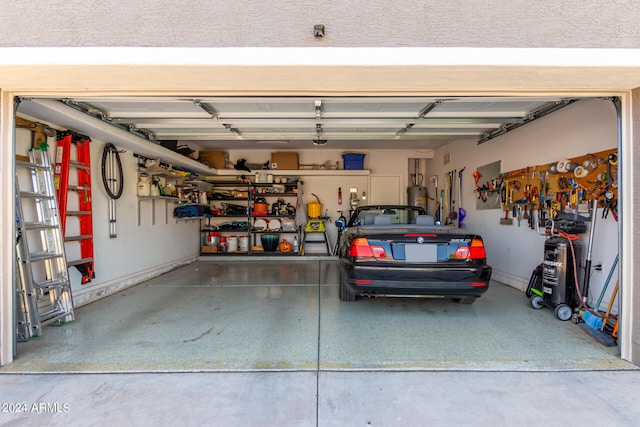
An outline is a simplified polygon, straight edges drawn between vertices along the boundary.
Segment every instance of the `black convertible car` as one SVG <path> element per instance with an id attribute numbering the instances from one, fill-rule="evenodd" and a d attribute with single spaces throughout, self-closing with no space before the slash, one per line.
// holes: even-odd
<path id="1" fill-rule="evenodd" d="M 341 237 L 338 249 L 340 265 L 340 300 L 353 302 L 357 296 L 432 296 L 447 297 L 464 304 L 471 304 L 488 289 L 492 268 L 487 264 L 484 244 L 481 237 L 456 227 L 434 225 L 433 217 L 426 215 L 422 207 L 385 205 L 358 207 L 349 220 Z"/>

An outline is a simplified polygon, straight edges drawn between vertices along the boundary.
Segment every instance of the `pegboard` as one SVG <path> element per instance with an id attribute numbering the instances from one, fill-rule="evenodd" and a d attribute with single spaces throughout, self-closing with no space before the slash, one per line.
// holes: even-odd
<path id="1" fill-rule="evenodd" d="M 552 163 L 528 167 L 500 174 L 490 181 L 475 187 L 479 199 L 499 198 L 501 207 L 505 212 L 505 218 L 518 216 L 520 218 L 523 212 L 533 213 L 536 209 L 545 213 L 540 217 L 555 218 L 559 212 L 568 212 L 588 216 L 590 201 L 597 199 L 599 203 L 599 208 L 607 208 L 617 220 L 617 196 L 618 158 L 616 148 L 560 160 Z"/>
<path id="2" fill-rule="evenodd" d="M 481 210 L 497 209 L 501 208 L 500 198 L 496 196 L 495 192 L 491 192 L 492 197 L 489 197 L 488 192 L 482 193 L 484 192 L 477 191 L 477 189 L 483 186 L 487 188 L 492 184 L 486 179 L 490 180 L 500 174 L 501 165 L 501 161 L 497 161 L 477 168 L 477 173 L 474 173 L 474 180 L 476 180 L 476 209 Z"/>

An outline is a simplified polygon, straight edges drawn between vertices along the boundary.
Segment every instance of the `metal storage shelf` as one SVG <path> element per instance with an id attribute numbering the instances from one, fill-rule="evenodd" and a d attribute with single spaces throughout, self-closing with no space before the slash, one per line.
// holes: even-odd
<path id="1" fill-rule="evenodd" d="M 168 224 L 169 213 L 168 210 L 168 203 L 180 203 L 180 199 L 178 197 L 170 196 L 138 196 L 138 226 L 142 225 L 141 224 L 141 214 L 140 203 L 146 201 L 151 201 L 152 205 L 152 225 L 155 225 L 155 200 L 165 200 L 165 224 Z"/>
<path id="2" fill-rule="evenodd" d="M 152 168 L 147 168 L 142 166 L 138 166 L 138 176 L 145 174 L 150 177 L 161 177 L 165 183 L 174 182 L 176 187 L 183 187 L 185 181 L 195 179 L 192 177 L 184 174 L 184 172 L 171 169 L 166 169 L 162 167 Z M 156 200 L 162 200 L 165 204 L 165 219 L 164 223 L 168 225 L 168 220 L 170 216 L 169 207 L 169 203 L 179 204 L 183 203 L 187 201 L 175 196 L 159 195 L 157 196 L 138 196 L 138 204 L 137 208 L 138 218 L 138 226 L 141 226 L 141 202 L 151 201 L 152 206 L 151 221 L 152 225 L 155 225 L 156 215 Z"/>
<path id="3" fill-rule="evenodd" d="M 225 193 L 233 194 L 236 191 L 242 191 L 248 194 L 251 183 L 249 182 L 233 181 L 229 180 L 223 181 L 219 181 L 208 179 L 204 176 L 204 180 L 210 187 L 208 191 L 219 194 L 214 198 L 209 197 L 209 203 L 230 204 L 239 203 L 243 206 L 247 206 L 246 214 L 228 215 L 218 215 L 208 216 L 206 226 L 201 223 L 200 234 L 200 239 L 208 233 L 216 232 L 227 236 L 235 234 L 240 237 L 246 236 L 248 242 L 250 237 L 248 217 L 249 211 L 248 207 L 249 197 L 237 197 L 221 195 L 218 191 L 224 189 Z M 245 228 L 230 228 L 220 229 L 219 225 L 224 223 L 225 220 L 235 220 L 242 219 L 247 222 Z M 229 256 L 248 255 L 249 251 L 237 251 L 231 252 L 201 252 L 201 255 L 216 256 L 231 255 Z M 239 223 L 242 221 L 232 221 L 230 223 Z M 219 221 L 214 223 L 211 221 Z"/>
<path id="4" fill-rule="evenodd" d="M 290 231 L 257 230 L 252 228 L 245 230 L 227 230 L 213 229 L 210 220 L 214 219 L 235 218 L 245 218 L 250 224 L 257 219 L 294 219 L 296 215 L 275 215 L 271 214 L 263 215 L 253 215 L 252 209 L 254 201 L 258 198 L 290 198 L 297 197 L 298 193 L 293 191 L 279 192 L 262 192 L 262 189 L 270 189 L 276 186 L 289 189 L 297 187 L 298 183 L 262 183 L 230 181 L 217 181 L 205 178 L 207 182 L 213 186 L 213 190 L 219 190 L 224 188 L 225 190 L 240 189 L 248 192 L 248 198 L 216 198 L 210 201 L 219 203 L 232 202 L 244 202 L 248 203 L 247 215 L 217 216 L 207 217 L 208 225 L 201 225 L 201 233 L 217 232 L 224 233 L 236 233 L 242 236 L 246 235 L 249 239 L 249 242 L 253 242 L 253 247 L 256 247 L 256 236 L 263 234 L 283 234 L 300 236 L 299 231 L 294 230 Z M 202 252 L 202 255 L 234 255 L 238 253 L 249 255 L 266 255 L 299 256 L 299 253 L 287 252 L 254 250 L 250 247 L 248 251 L 231 253 L 225 252 Z"/>

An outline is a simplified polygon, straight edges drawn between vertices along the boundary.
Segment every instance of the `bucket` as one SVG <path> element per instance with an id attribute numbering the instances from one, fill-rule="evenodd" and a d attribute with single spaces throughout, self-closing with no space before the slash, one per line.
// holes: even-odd
<path id="1" fill-rule="evenodd" d="M 254 203 L 253 208 L 253 210 L 254 212 L 266 214 L 268 209 L 268 204 L 266 203 Z"/>
<path id="2" fill-rule="evenodd" d="M 227 239 L 227 252 L 232 253 L 232 252 L 236 252 L 238 249 L 238 237 L 236 236 L 229 236 Z"/>
<path id="3" fill-rule="evenodd" d="M 322 208 L 322 204 L 318 202 L 311 202 L 307 204 L 307 213 L 309 218 L 319 218 L 321 215 Z"/>
<path id="4" fill-rule="evenodd" d="M 218 232 L 212 232 L 206 237 L 206 241 L 205 244 L 209 246 L 219 246 L 220 242 L 220 233 Z"/>
<path id="5" fill-rule="evenodd" d="M 241 236 L 238 238 L 239 246 L 239 250 L 242 252 L 248 252 L 248 236 Z"/>
<path id="6" fill-rule="evenodd" d="M 267 213 L 268 209 L 268 205 L 264 197 L 258 197 L 254 202 L 253 207 L 253 211 L 258 213 L 265 214 Z"/>

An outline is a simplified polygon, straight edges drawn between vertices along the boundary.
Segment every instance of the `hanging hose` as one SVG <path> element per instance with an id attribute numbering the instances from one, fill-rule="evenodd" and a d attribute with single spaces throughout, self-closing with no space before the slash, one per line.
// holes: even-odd
<path id="1" fill-rule="evenodd" d="M 101 166 L 102 170 L 102 178 L 105 189 L 109 197 L 109 221 L 110 237 L 113 238 L 117 237 L 116 230 L 116 205 L 115 200 L 121 197 L 123 189 L 123 171 L 121 162 L 117 148 L 112 143 L 107 143 L 103 150 Z"/>
<path id="2" fill-rule="evenodd" d="M 107 143 L 104 147 L 102 157 L 101 167 L 102 169 L 102 178 L 105 189 L 111 199 L 117 199 L 121 197 L 123 189 L 123 172 L 118 150 L 112 143 Z"/>

